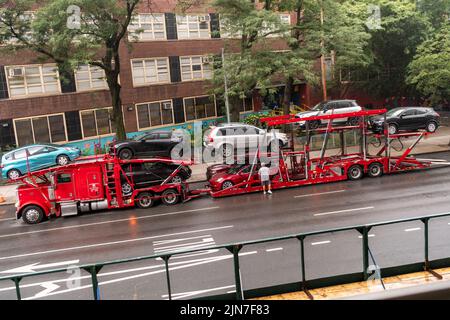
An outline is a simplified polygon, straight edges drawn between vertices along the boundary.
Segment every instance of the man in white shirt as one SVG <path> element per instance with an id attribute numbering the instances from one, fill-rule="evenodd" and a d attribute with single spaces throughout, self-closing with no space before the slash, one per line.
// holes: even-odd
<path id="1" fill-rule="evenodd" d="M 271 188 L 270 175 L 270 169 L 263 163 L 262 162 L 261 167 L 258 172 L 259 174 L 261 183 L 263 187 L 263 191 L 265 195 L 266 193 L 266 189 L 268 190 L 267 192 L 268 194 L 272 194 Z"/>

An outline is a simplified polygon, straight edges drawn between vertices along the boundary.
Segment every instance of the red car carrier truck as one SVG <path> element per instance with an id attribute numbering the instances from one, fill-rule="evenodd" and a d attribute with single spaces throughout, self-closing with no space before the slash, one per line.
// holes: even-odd
<path id="1" fill-rule="evenodd" d="M 149 208 L 159 199 L 166 205 L 173 205 L 181 201 L 186 201 L 206 194 L 216 198 L 262 191 L 255 160 L 243 180 L 235 184 L 222 184 L 220 188 L 189 190 L 189 183 L 171 181 L 184 166 L 192 165 L 192 161 L 182 161 L 166 159 L 143 159 L 121 160 L 117 157 L 107 155 L 100 158 L 78 161 L 65 166 L 52 168 L 30 173 L 19 178 L 22 183 L 18 188 L 16 216 L 31 224 L 39 223 L 47 216 L 70 216 L 89 211 L 132 207 Z M 293 145 L 289 148 L 276 151 L 276 171 L 272 176 L 272 189 L 288 188 L 321 183 L 361 179 L 366 175 L 373 178 L 392 173 L 427 168 L 436 162 L 428 159 L 418 159 L 411 155 L 412 149 L 425 137 L 433 133 L 424 131 L 410 132 L 402 132 L 390 135 L 386 126 L 383 133 L 375 133 L 368 130 L 368 116 L 385 115 L 386 109 L 354 112 L 343 114 L 316 116 L 299 119 L 294 116 L 282 116 L 262 119 L 269 127 L 304 122 L 306 126 L 306 140 L 301 151 L 294 150 Z M 127 176 L 124 167 L 130 165 L 129 171 L 134 163 L 164 162 L 173 165 L 177 168 L 163 181 L 146 188 L 137 187 L 133 180 L 133 176 Z M 344 142 L 344 132 L 359 131 L 360 142 L 358 151 L 348 152 Z M 328 141 L 332 133 L 339 133 L 342 142 L 340 154 L 332 156 L 326 155 Z M 412 144 L 399 155 L 395 156 L 391 155 L 392 141 L 413 138 Z M 322 148 L 318 157 L 311 154 L 311 136 L 319 133 L 324 136 Z M 333 126 L 333 119 L 346 118 L 359 119 L 346 126 Z M 327 120 L 327 126 L 309 129 L 309 121 Z M 375 147 L 376 151 L 369 152 L 370 141 L 378 141 Z M 125 192 L 122 187 L 125 182 L 130 188 Z M 263 155 L 258 149 L 254 159 Z"/>
<path id="2" fill-rule="evenodd" d="M 186 200 L 195 197 L 195 195 L 182 195 L 187 190 L 184 183 L 173 183 L 172 180 L 183 166 L 191 165 L 191 162 L 166 159 L 147 159 L 121 160 L 117 157 L 105 157 L 75 162 L 65 166 L 51 168 L 30 173 L 18 179 L 22 182 L 17 191 L 16 215 L 17 219 L 22 218 L 26 223 L 33 224 L 39 223 L 46 217 L 53 215 L 57 217 L 77 215 L 78 213 L 106 209 L 123 208 L 137 206 L 141 208 L 150 208 L 158 198 L 167 205 L 174 205 L 182 199 Z M 148 188 L 136 188 L 132 178 L 124 172 L 124 167 L 138 163 L 153 163 L 156 162 L 164 162 L 172 165 L 177 163 L 178 167 L 163 181 Z M 132 192 L 123 192 L 122 186 L 125 182 L 132 187 Z"/>

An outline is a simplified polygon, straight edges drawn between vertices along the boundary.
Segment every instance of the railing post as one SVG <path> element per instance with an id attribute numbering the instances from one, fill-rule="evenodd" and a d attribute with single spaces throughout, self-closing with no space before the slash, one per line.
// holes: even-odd
<path id="1" fill-rule="evenodd" d="M 93 290 L 94 300 L 99 300 L 99 291 L 97 275 L 100 270 L 102 269 L 103 265 L 99 266 L 93 266 L 85 268 L 82 268 L 86 271 L 91 274 L 91 279 Z"/>
<path id="2" fill-rule="evenodd" d="M 304 253 L 304 242 L 305 236 L 301 235 L 303 236 L 298 236 L 297 238 L 300 242 L 300 260 L 301 264 L 302 282 L 302 291 L 304 291 L 307 296 L 312 300 L 314 299 L 312 295 L 309 291 L 307 287 L 306 278 L 305 256 Z"/>
<path id="3" fill-rule="evenodd" d="M 426 271 L 430 269 L 429 264 L 429 220 L 428 218 L 421 219 L 421 220 L 424 224 L 424 242 L 425 266 L 424 266 Z"/>
<path id="4" fill-rule="evenodd" d="M 244 294 L 243 294 L 241 278 L 239 262 L 239 252 L 242 248 L 244 246 L 240 245 L 236 245 L 226 248 L 233 254 L 234 266 L 235 279 L 236 297 L 237 300 L 243 300 L 244 298 Z"/>
<path id="5" fill-rule="evenodd" d="M 19 284 L 22 279 L 21 277 L 17 277 L 13 279 L 13 281 L 15 284 L 17 300 L 21 300 L 20 284 Z"/>
<path id="6" fill-rule="evenodd" d="M 362 237 L 363 260 L 363 272 L 364 280 L 367 280 L 369 276 L 368 274 L 369 262 L 369 243 L 368 234 L 371 228 L 372 227 L 368 227 L 364 226 L 365 227 L 359 228 L 356 230 L 361 233 Z"/>
<path id="7" fill-rule="evenodd" d="M 170 280 L 169 265 L 169 260 L 171 256 L 169 255 L 162 257 L 165 263 L 166 277 L 168 290 L 168 294 L 169 300 L 172 300 L 171 284 Z"/>

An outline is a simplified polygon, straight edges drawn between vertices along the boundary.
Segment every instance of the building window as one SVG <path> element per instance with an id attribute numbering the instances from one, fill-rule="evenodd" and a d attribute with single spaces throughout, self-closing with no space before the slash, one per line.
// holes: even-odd
<path id="1" fill-rule="evenodd" d="M 104 70 L 99 67 L 95 66 L 85 65 L 80 65 L 78 69 L 75 72 L 75 76 L 77 91 L 83 91 L 96 90 L 107 89 L 107 84 Z"/>
<path id="2" fill-rule="evenodd" d="M 184 101 L 185 117 L 186 121 L 188 121 L 206 118 L 215 117 L 216 115 L 216 111 L 215 100 L 214 96 L 207 96 L 203 97 L 185 98 Z"/>
<path id="3" fill-rule="evenodd" d="M 166 40 L 165 22 L 165 18 L 164 14 L 139 14 L 134 17 L 128 28 L 129 33 L 128 37 L 130 41 L 140 41 L 161 40 Z"/>
<path id="4" fill-rule="evenodd" d="M 140 130 L 156 126 L 172 124 L 174 123 L 173 109 L 172 105 L 172 101 L 168 100 L 169 101 L 154 102 L 143 104 L 137 104 L 136 108 L 138 123 L 138 129 Z"/>
<path id="5" fill-rule="evenodd" d="M 132 60 L 132 66 L 133 82 L 134 86 L 158 83 L 166 83 L 170 82 L 169 63 L 169 58 L 157 58 L 155 59 L 148 59 Z"/>
<path id="6" fill-rule="evenodd" d="M 275 32 L 270 34 L 266 37 L 274 38 L 275 37 L 289 36 L 289 32 L 288 31 L 284 32 L 277 32 L 278 28 L 273 25 L 270 25 L 264 24 L 262 30 L 263 35 L 264 33 Z M 291 23 L 291 18 L 290 14 L 280 14 L 279 16 L 282 24 L 288 27 Z"/>
<path id="7" fill-rule="evenodd" d="M 81 120 L 82 126 L 83 137 L 86 138 L 105 135 L 111 134 L 115 132 L 111 122 L 112 114 L 112 108 L 104 108 L 100 109 L 90 110 L 84 111 L 80 111 Z"/>
<path id="8" fill-rule="evenodd" d="M 180 57 L 180 61 L 182 81 L 186 81 L 208 79 L 212 79 L 212 66 L 210 62 L 210 57 L 206 56 L 192 56 L 190 57 Z"/>
<path id="9" fill-rule="evenodd" d="M 59 81 L 59 76 L 56 64 L 45 64 L 43 65 L 9 66 L 5 67 L 8 81 L 8 86 L 10 94 L 10 97 L 20 97 L 30 95 L 37 95 L 59 93 L 61 93 Z"/>
<path id="10" fill-rule="evenodd" d="M 17 142 L 19 146 L 36 143 L 58 143 L 67 141 L 67 137 L 65 123 L 65 118 L 63 114 L 51 115 L 31 118 L 15 119 L 14 124 Z"/>
<path id="11" fill-rule="evenodd" d="M 210 15 L 190 15 L 184 16 L 176 15 L 177 25 L 178 39 L 195 39 L 210 38 Z"/>

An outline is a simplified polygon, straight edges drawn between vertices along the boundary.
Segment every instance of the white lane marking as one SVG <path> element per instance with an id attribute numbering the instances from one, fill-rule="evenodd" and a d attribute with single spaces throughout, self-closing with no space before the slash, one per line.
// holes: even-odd
<path id="1" fill-rule="evenodd" d="M 195 249 L 207 246 L 211 246 L 215 244 L 215 242 L 213 241 L 208 240 L 213 238 L 209 238 L 209 239 L 204 240 L 197 242 L 196 242 L 170 247 L 158 249 L 154 249 L 155 254 L 159 254 L 167 252 L 182 251 Z"/>
<path id="2" fill-rule="evenodd" d="M 195 209 L 167 213 L 157 214 L 138 217 L 133 217 L 129 218 L 112 220 L 93 223 L 82 224 L 80 225 L 70 226 L 40 230 L 25 232 L 9 234 L 4 235 L 0 235 L 0 239 L 1 238 L 31 234 L 40 233 L 54 231 L 70 229 L 86 227 L 119 222 L 139 220 L 159 217 L 171 215 L 201 211 L 204 211 L 217 209 L 220 207 L 209 207 L 205 208 Z"/>
<path id="3" fill-rule="evenodd" d="M 281 247 L 276 248 L 266 249 L 266 252 L 269 252 L 280 251 L 284 249 Z"/>
<path id="4" fill-rule="evenodd" d="M 215 262 L 227 259 L 232 259 L 234 255 L 227 255 L 223 256 L 211 258 L 207 261 L 201 261 L 196 263 L 186 264 L 185 262 L 181 262 L 182 265 L 175 267 L 169 267 L 169 271 L 177 270 L 204 264 L 207 263 Z M 127 277 L 110 280 L 109 281 L 99 282 L 99 286 L 110 284 L 137 278 L 146 277 L 152 275 L 166 272 L 165 267 L 163 269 Z M 93 287 L 90 283 L 89 285 L 82 286 L 59 291 L 60 292 L 53 292 L 46 295 L 47 296 L 51 296 L 70 292 L 85 289 Z M 239 254 L 239 256 L 243 256 L 257 253 L 257 251 L 250 252 Z M 27 298 L 22 300 L 31 300 L 37 298 L 34 296 Z M 98 276 L 102 276 L 101 272 Z M 67 279 L 62 280 L 67 282 Z"/>
<path id="5" fill-rule="evenodd" d="M 160 268 L 165 268 L 165 264 L 156 264 L 156 265 L 127 269 L 115 271 L 98 273 L 97 277 L 104 277 L 123 274 Z M 216 256 L 197 259 L 188 260 L 179 262 L 170 262 L 171 267 L 175 266 L 188 264 L 200 262 L 213 262 L 217 260 L 221 260 L 233 257 L 229 254 L 227 255 L 222 255 Z M 40 282 L 23 285 L 21 285 L 21 288 L 28 288 L 36 286 L 41 286 L 49 281 L 45 282 Z M 70 278 L 71 281 L 76 280 L 90 279 L 92 277 L 89 275 L 85 276 L 81 276 L 73 278 Z M 0 288 L 0 292 L 12 290 L 16 289 L 13 285 L 12 287 Z M 57 284 L 55 283 L 67 282 L 67 277 L 62 279 L 55 280 L 51 282 Z M 172 261 L 173 257 L 169 260 Z M 253 255 L 256 252 L 252 252 Z"/>
<path id="6" fill-rule="evenodd" d="M 47 283 L 42 283 L 41 286 L 45 289 L 35 295 L 35 297 L 39 298 L 40 297 L 44 297 L 51 293 L 52 292 L 60 288 L 60 286 L 52 282 L 45 282 Z"/>
<path id="7" fill-rule="evenodd" d="M 0 256 L 0 260 L 4 260 L 23 257 L 39 255 L 59 252 L 70 251 L 88 248 L 107 246 L 112 245 L 142 241 L 164 237 L 171 236 L 187 234 L 201 232 L 224 229 L 233 228 L 232 224 L 231 226 L 226 226 L 197 230 L 176 233 L 139 238 L 110 242 L 100 243 L 88 245 L 57 249 L 52 250 L 29 253 L 11 256 L 1 257 Z"/>
<path id="8" fill-rule="evenodd" d="M 422 229 L 419 227 L 416 228 L 411 228 L 403 230 L 406 232 L 418 231 Z"/>
<path id="9" fill-rule="evenodd" d="M 319 216 L 330 215 L 340 213 L 352 212 L 356 211 L 360 211 L 374 209 L 374 207 L 364 207 L 362 208 L 349 209 L 343 210 L 335 211 L 320 213 L 314 214 L 314 216 Z"/>
<path id="10" fill-rule="evenodd" d="M 198 236 L 184 238 L 172 239 L 156 241 L 153 242 L 154 246 L 156 246 L 173 243 L 175 242 L 179 242 L 188 240 L 197 239 L 205 237 L 211 237 L 211 235 L 202 235 Z"/>
<path id="11" fill-rule="evenodd" d="M 3 271 L 0 271 L 0 273 L 13 273 L 18 274 L 29 273 L 33 273 L 38 272 L 35 270 L 42 269 L 47 269 L 59 266 L 68 265 L 66 266 L 78 264 L 80 260 L 76 260 L 65 261 L 59 262 L 40 265 L 39 266 L 39 262 L 16 268 Z"/>
<path id="12" fill-rule="evenodd" d="M 327 192 L 320 193 L 310 194 L 294 196 L 294 198 L 299 198 L 315 196 L 328 194 L 339 193 L 347 191 L 348 190 L 339 190 L 335 191 Z"/>
<path id="13" fill-rule="evenodd" d="M 310 244 L 313 246 L 318 245 L 331 243 L 331 241 L 327 240 L 326 241 L 314 242 Z"/>
<path id="14" fill-rule="evenodd" d="M 197 295 L 204 293 L 216 291 L 218 291 L 235 287 L 235 285 L 231 285 L 229 286 L 217 287 L 215 288 L 200 290 L 186 292 L 180 293 L 173 293 L 171 298 L 175 300 L 179 299 L 183 299 Z M 168 294 L 164 294 L 163 296 L 162 294 L 162 298 L 166 298 L 167 301 L 168 297 Z M 229 291 L 226 293 L 235 293 L 235 291 Z"/>
<path id="15" fill-rule="evenodd" d="M 374 237 L 375 237 L 375 234 L 369 234 L 368 236 L 369 238 Z M 364 238 L 362 236 L 358 236 L 359 240 L 360 239 Z"/>

